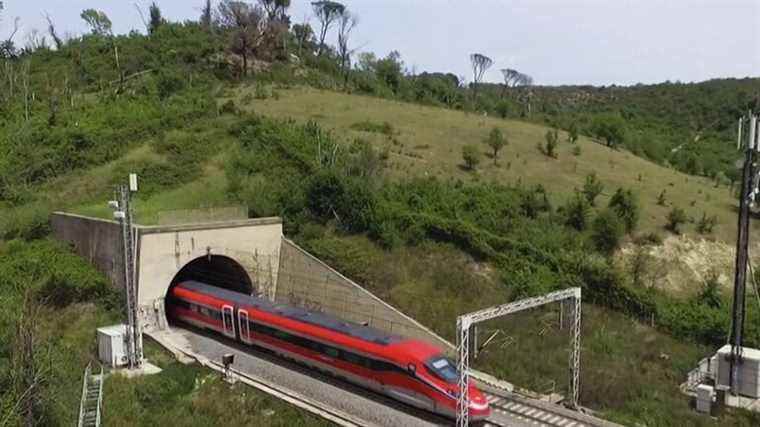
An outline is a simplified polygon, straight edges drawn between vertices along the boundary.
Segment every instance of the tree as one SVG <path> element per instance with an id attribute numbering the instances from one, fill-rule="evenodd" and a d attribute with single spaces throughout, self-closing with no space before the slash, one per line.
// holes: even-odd
<path id="1" fill-rule="evenodd" d="M 314 35 L 313 31 L 310 25 L 306 21 L 302 24 L 297 24 L 293 25 L 292 30 L 296 40 L 298 44 L 298 55 L 300 58 L 303 48 L 309 48 L 313 45 Z M 309 50 L 313 53 L 313 50 Z"/>
<path id="2" fill-rule="evenodd" d="M 496 163 L 498 156 L 499 151 L 508 143 L 502 132 L 498 127 L 494 127 L 491 131 L 488 136 L 484 141 L 492 150 L 493 154 L 494 163 Z"/>
<path id="3" fill-rule="evenodd" d="M 493 65 L 493 60 L 487 56 L 479 53 L 474 53 L 470 55 L 471 64 L 473 71 L 473 93 L 476 94 L 477 92 L 477 85 L 481 82 L 485 72 Z"/>
<path id="4" fill-rule="evenodd" d="M 639 206 L 637 197 L 631 189 L 624 190 L 619 187 L 610 200 L 608 207 L 614 211 L 623 222 L 627 233 L 632 232 L 637 226 L 639 218 Z"/>
<path id="5" fill-rule="evenodd" d="M 261 42 L 263 37 L 263 13 L 261 9 L 250 4 L 238 1 L 224 0 L 218 5 L 218 14 L 219 26 L 228 32 L 228 45 L 227 49 L 232 53 L 238 55 L 242 58 L 242 66 L 241 75 L 245 76 L 248 71 L 248 59 Z"/>
<path id="6" fill-rule="evenodd" d="M 57 33 L 56 29 L 51 17 L 46 12 L 45 17 L 48 24 L 48 32 L 57 50 L 61 50 L 64 43 Z"/>
<path id="7" fill-rule="evenodd" d="M 591 206 L 595 206 L 595 200 L 602 192 L 604 187 L 600 180 L 599 181 L 595 172 L 593 172 L 585 177 L 585 181 L 582 192 L 590 204 Z"/>
<path id="8" fill-rule="evenodd" d="M 211 31 L 213 22 L 213 10 L 211 4 L 211 0 L 206 0 L 202 9 L 201 15 L 199 21 L 202 28 L 207 31 Z"/>
<path id="9" fill-rule="evenodd" d="M 666 197 L 666 190 L 662 190 L 657 199 L 657 205 L 662 206 L 666 206 L 667 202 Z"/>
<path id="10" fill-rule="evenodd" d="M 526 74 L 524 74 L 516 70 L 507 68 L 501 70 L 503 76 L 504 82 L 504 86 L 502 92 L 502 97 L 505 95 L 508 89 L 517 87 L 522 86 L 528 86 L 532 85 L 533 81 L 532 77 Z"/>
<path id="11" fill-rule="evenodd" d="M 394 94 L 398 94 L 401 88 L 404 74 L 404 65 L 399 52 L 397 51 L 391 51 L 386 57 L 376 61 L 372 64 L 366 64 L 372 67 L 378 79 L 393 91 Z M 371 59 L 365 57 L 364 60 Z"/>
<path id="12" fill-rule="evenodd" d="M 576 122 L 572 122 L 568 130 L 568 142 L 572 143 L 572 144 L 576 143 L 579 137 L 579 132 L 578 127 Z"/>
<path id="13" fill-rule="evenodd" d="M 0 41 L 0 58 L 15 58 L 18 54 L 17 50 L 13 41 L 13 39 L 18 31 L 19 28 L 20 18 L 16 17 L 14 20 L 14 27 L 7 39 Z M 2 12 L 2 8 L 0 8 L 0 12 Z M 0 1 L 0 6 L 2 3 Z"/>
<path id="14" fill-rule="evenodd" d="M 565 225 L 569 226 L 579 231 L 585 230 L 588 224 L 588 218 L 591 208 L 587 199 L 580 193 L 577 192 L 574 195 L 566 204 L 562 209 L 565 217 Z"/>
<path id="15" fill-rule="evenodd" d="M 288 20 L 287 11 L 291 4 L 291 0 L 259 0 L 260 3 L 267 15 L 267 19 L 271 21 L 277 21 L 284 22 Z"/>
<path id="16" fill-rule="evenodd" d="M 666 228 L 676 234 L 680 234 L 680 226 L 687 221 L 687 216 L 684 210 L 678 207 L 673 207 L 666 217 L 667 221 Z"/>
<path id="17" fill-rule="evenodd" d="M 712 233 L 714 228 L 717 224 L 717 216 L 713 215 L 708 217 L 705 211 L 701 218 L 698 222 L 696 228 L 698 233 L 703 234 L 708 234 Z"/>
<path id="18" fill-rule="evenodd" d="M 109 18 L 104 12 L 93 9 L 86 9 L 81 12 L 80 16 L 90 27 L 93 35 L 104 36 L 108 36 L 112 35 L 112 24 Z"/>
<path id="19" fill-rule="evenodd" d="M 603 139 L 608 147 L 614 148 L 621 144 L 625 141 L 625 122 L 619 115 L 604 115 L 595 118 L 591 128 L 592 134 L 598 138 Z"/>
<path id="20" fill-rule="evenodd" d="M 162 16 L 160 9 L 156 3 L 152 2 L 149 7 L 149 15 L 148 34 L 154 34 L 157 29 L 162 25 L 166 23 L 166 20 Z"/>
<path id="21" fill-rule="evenodd" d="M 555 128 L 555 130 L 548 130 L 544 137 L 546 141 L 544 153 L 548 156 L 552 158 L 557 158 L 556 148 L 558 144 L 559 138 L 558 132 Z"/>
<path id="22" fill-rule="evenodd" d="M 326 0 L 311 2 L 311 4 L 314 12 L 321 25 L 319 36 L 319 43 L 318 45 L 317 56 L 321 56 L 324 50 L 325 44 L 325 40 L 327 33 L 335 22 L 344 12 L 346 8 L 342 3 Z"/>
<path id="23" fill-rule="evenodd" d="M 351 67 L 351 56 L 354 51 L 349 48 L 349 41 L 352 30 L 354 29 L 358 22 L 358 18 L 346 9 L 344 9 L 343 13 L 340 15 L 338 29 L 338 53 L 340 61 L 340 67 L 344 76 L 344 84 L 348 85 L 349 74 Z"/>
<path id="24" fill-rule="evenodd" d="M 464 161 L 466 168 L 472 171 L 474 171 L 480 162 L 480 154 L 476 146 L 467 144 L 462 149 L 462 157 Z"/>
<path id="25" fill-rule="evenodd" d="M 598 250 L 606 254 L 612 254 L 618 247 L 621 241 L 625 231 L 624 225 L 616 214 L 609 209 L 605 209 L 597 215 L 592 225 L 592 232 L 591 237 Z"/>

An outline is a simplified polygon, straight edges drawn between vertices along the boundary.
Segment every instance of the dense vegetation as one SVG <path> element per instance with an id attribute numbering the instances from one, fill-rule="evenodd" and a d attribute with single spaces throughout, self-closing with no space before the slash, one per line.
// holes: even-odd
<path id="1" fill-rule="evenodd" d="M 640 215 L 637 195 L 629 188 L 614 188 L 610 201 L 599 202 L 602 185 L 593 174 L 567 203 L 554 207 L 550 192 L 542 186 L 434 178 L 387 178 L 388 153 L 359 138 L 347 141 L 314 122 L 300 123 L 243 112 L 232 102 L 217 101 L 238 82 L 253 82 L 256 100 L 278 96 L 269 83 L 285 86 L 300 84 L 543 122 L 565 129 L 573 144 L 579 132 L 689 172 L 731 179 L 731 153 L 719 143 L 731 136 L 734 115 L 751 101 L 753 80 L 717 81 L 694 85 L 669 84 L 627 88 L 496 88 L 485 85 L 467 86 L 456 76 L 431 73 L 411 76 L 396 51 L 381 58 L 366 53 L 352 60 L 347 40 L 354 22 L 336 2 L 316 2 L 339 23 L 344 40 L 337 47 L 325 46 L 323 34 L 303 25 L 290 25 L 286 1 L 261 1 L 261 7 L 225 0 L 213 14 L 208 1 L 199 22 L 169 23 L 153 8 L 147 34 L 113 35 L 106 15 L 92 10 L 82 13 L 93 33 L 61 41 L 50 24 L 55 50 L 38 41 L 19 50 L 10 40 L 0 46 L 0 325 L 0 422 L 58 425 L 70 423 L 76 410 L 79 374 L 93 354 L 92 328 L 119 318 L 119 296 L 109 290 L 106 280 L 61 246 L 48 240 L 47 216 L 52 209 L 99 205 L 128 171 L 140 174 L 140 203 L 188 186 L 202 197 L 245 204 L 251 216 L 282 215 L 289 236 L 450 338 L 455 314 L 499 300 L 509 300 L 571 286 L 581 286 L 592 308 L 590 347 L 612 357 L 616 343 L 604 332 L 608 321 L 620 325 L 635 318 L 657 325 L 665 345 L 699 354 L 703 345 L 721 345 L 729 326 L 727 301 L 714 283 L 706 283 L 703 291 L 691 299 L 678 299 L 642 283 L 636 274 L 613 263 L 612 255 L 627 235 L 634 239 Z M 136 383 L 119 380 L 109 384 L 110 392 L 127 398 L 108 415 L 113 424 L 174 422 L 199 425 L 214 421 L 224 410 L 195 394 L 214 393 L 224 386 L 213 380 L 204 386 L 204 371 L 161 360 L 167 374 Z M 589 387 L 583 403 L 606 410 L 620 419 L 659 423 L 659 415 L 676 413 L 691 421 L 685 404 L 676 410 L 658 404 L 643 382 L 633 392 L 606 395 Z M 672 375 L 660 390 L 670 390 L 695 360 L 685 357 L 652 368 L 653 375 Z M 430 269 L 405 266 L 403 273 L 422 277 L 422 283 L 400 289 L 401 273 L 375 266 L 401 264 L 411 253 Z M 360 121 L 351 128 L 393 140 L 398 133 L 392 122 Z M 495 165 L 508 141 L 496 128 L 475 144 L 488 145 Z M 759 310 L 750 305 L 746 344 L 760 346 Z M 152 392 L 161 395 L 173 409 L 164 416 L 151 419 Z M 496 356 L 483 363 L 495 372 L 510 373 L 521 367 Z M 205 189 L 208 167 L 221 164 L 223 185 Z M 544 153 L 555 158 L 560 133 L 547 130 Z M 477 147 L 462 152 L 470 172 L 483 163 Z M 255 395 L 233 405 L 277 405 Z M 179 412 L 191 409 L 199 414 L 196 419 L 179 418 Z M 487 267 L 489 274 L 468 271 L 473 263 Z M 674 232 L 686 220 L 675 213 L 672 220 Z M 302 414 L 293 413 L 292 422 L 305 422 Z M 653 414 L 639 414 L 641 408 L 652 408 Z M 604 371 L 597 371 L 594 377 L 603 382 Z M 537 386 L 524 376 L 516 380 Z"/>

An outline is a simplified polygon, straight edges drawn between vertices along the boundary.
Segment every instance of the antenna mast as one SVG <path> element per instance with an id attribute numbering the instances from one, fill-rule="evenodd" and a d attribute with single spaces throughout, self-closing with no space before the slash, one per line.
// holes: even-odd
<path id="1" fill-rule="evenodd" d="M 738 219 L 734 287 L 731 330 L 729 339 L 731 346 L 729 381 L 731 394 L 737 395 L 739 391 L 739 367 L 742 363 L 743 341 L 743 334 L 745 315 L 745 295 L 746 275 L 748 263 L 748 252 L 750 209 L 755 203 L 755 198 L 758 192 L 755 177 L 758 173 L 755 160 L 760 149 L 760 141 L 758 141 L 758 116 L 749 111 L 747 115 L 739 119 L 738 127 L 737 148 L 744 149 L 745 156 L 740 193 L 739 214 Z"/>

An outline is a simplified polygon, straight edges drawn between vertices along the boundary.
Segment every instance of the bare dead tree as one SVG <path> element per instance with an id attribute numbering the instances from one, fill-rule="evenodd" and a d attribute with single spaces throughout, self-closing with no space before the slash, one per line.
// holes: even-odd
<path id="1" fill-rule="evenodd" d="M 23 92 L 24 100 L 24 105 L 25 119 L 27 122 L 30 118 L 30 102 L 29 85 L 29 81 L 30 65 L 27 59 L 21 67 L 21 76 Z"/>
<path id="2" fill-rule="evenodd" d="M 477 93 L 477 87 L 480 83 L 485 73 L 493 64 L 493 60 L 489 57 L 485 55 L 478 53 L 474 53 L 470 55 L 470 59 L 473 71 L 473 94 L 476 95 Z"/>
<path id="3" fill-rule="evenodd" d="M 48 33 L 53 41 L 54 44 L 57 50 L 61 50 L 64 44 L 63 40 L 58 35 L 53 21 L 49 14 L 45 12 L 45 18 L 48 24 Z"/>
<path id="4" fill-rule="evenodd" d="M 145 27 L 148 32 L 150 31 L 150 24 L 146 19 L 142 10 L 142 9 L 138 3 L 133 3 L 134 6 L 137 11 L 141 21 Z"/>
<path id="5" fill-rule="evenodd" d="M 14 20 L 13 30 L 5 41 L 0 42 L 0 57 L 5 58 L 15 58 L 17 55 L 17 53 L 13 40 L 19 29 L 20 18 L 16 17 Z"/>
<path id="6" fill-rule="evenodd" d="M 200 18 L 199 22 L 200 22 L 201 27 L 207 31 L 211 31 L 213 22 L 213 11 L 211 3 L 211 0 L 206 0 L 202 9 Z"/>
<path id="7" fill-rule="evenodd" d="M 502 92 L 502 97 L 507 94 L 508 89 L 523 86 L 531 86 L 533 82 L 532 77 L 526 74 L 520 72 L 516 70 L 507 68 L 501 70 L 504 80 L 504 86 Z"/>
<path id="8" fill-rule="evenodd" d="M 11 362 L 12 380 L 17 401 L 15 408 L 25 426 L 45 425 L 42 412 L 43 397 L 42 390 L 46 383 L 49 375 L 49 368 L 41 360 L 42 351 L 40 339 L 38 322 L 40 307 L 31 292 L 27 290 L 16 327 L 15 335 L 13 339 Z"/>
<path id="9" fill-rule="evenodd" d="M 315 1 L 311 3 L 314 12 L 321 25 L 319 37 L 319 43 L 317 51 L 317 56 L 321 56 L 324 50 L 325 44 L 324 42 L 328 31 L 339 17 L 343 14 L 346 8 L 344 4 L 333 1 L 323 0 L 321 1 Z"/>
<path id="10" fill-rule="evenodd" d="M 36 29 L 32 29 L 26 36 L 26 41 L 24 47 L 27 52 L 34 52 L 38 50 L 45 50 L 50 49 L 45 35 Z"/>
<path id="11" fill-rule="evenodd" d="M 229 36 L 228 45 L 228 51 L 234 54 L 239 55 L 242 59 L 242 75 L 246 75 L 248 68 L 248 61 L 253 52 L 261 43 L 265 34 L 264 27 L 266 23 L 264 19 L 264 11 L 259 7 L 253 6 L 247 3 L 236 1 L 224 0 L 218 6 L 218 21 L 220 26 L 228 31 Z"/>
<path id="12" fill-rule="evenodd" d="M 267 19 L 271 21 L 283 21 L 287 20 L 287 10 L 291 4 L 291 0 L 259 0 L 260 4 L 266 13 L 267 15 Z"/>
<path id="13" fill-rule="evenodd" d="M 351 66 L 351 55 L 355 52 L 349 46 L 349 41 L 351 33 L 358 23 L 358 17 L 350 12 L 345 8 L 339 19 L 338 32 L 338 52 L 340 60 L 340 65 L 344 78 L 344 85 L 348 84 L 349 75 Z"/>

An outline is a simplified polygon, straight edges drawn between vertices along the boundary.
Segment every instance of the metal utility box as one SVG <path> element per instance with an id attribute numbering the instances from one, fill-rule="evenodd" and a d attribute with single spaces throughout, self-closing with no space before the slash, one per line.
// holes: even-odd
<path id="1" fill-rule="evenodd" d="M 740 395 L 756 398 L 760 398 L 760 350 L 746 347 L 743 347 L 743 355 L 742 362 L 739 366 L 738 375 L 738 391 Z M 731 345 L 726 345 L 719 349 L 716 355 L 718 365 L 717 367 L 716 386 L 730 387 L 730 365 Z"/>
<path id="2" fill-rule="evenodd" d="M 126 337 L 127 326 L 122 324 L 97 328 L 98 352 L 99 358 L 101 362 L 113 368 L 121 367 L 126 365 L 128 361 L 126 343 L 125 339 Z"/>
<path id="3" fill-rule="evenodd" d="M 702 384 L 697 387 L 696 410 L 702 413 L 710 413 L 713 401 L 714 395 L 714 388 L 711 386 Z"/>

